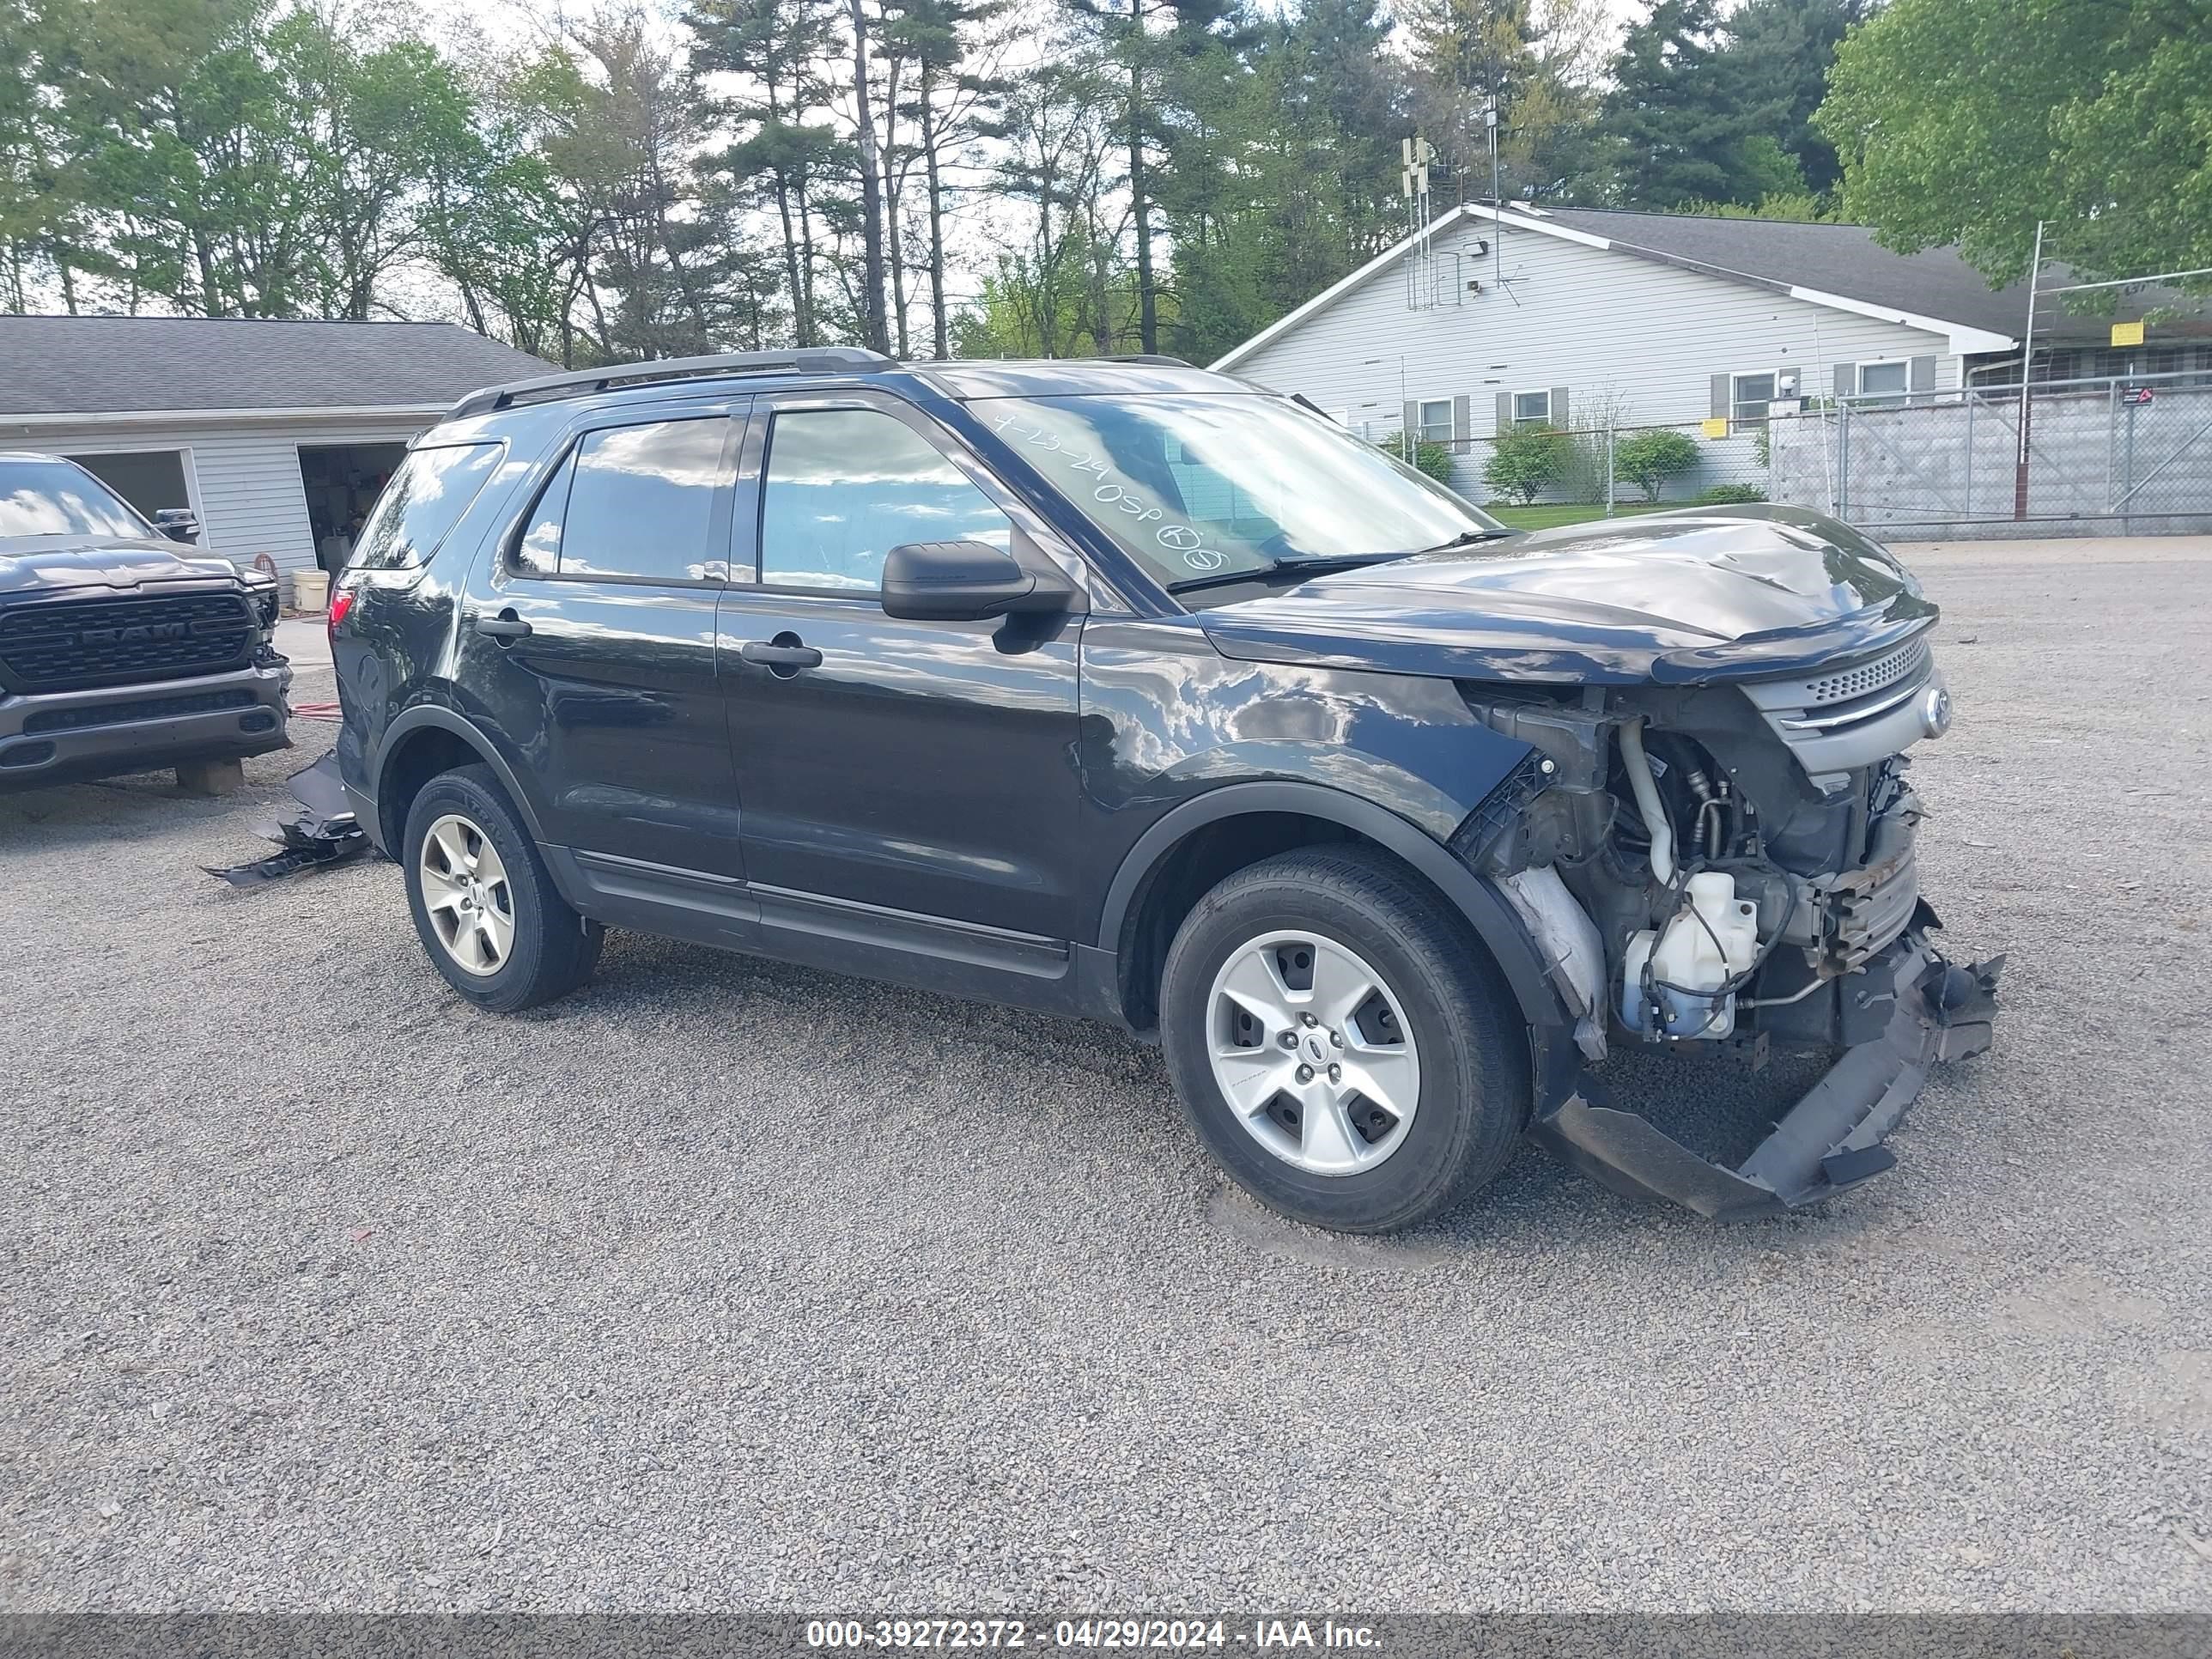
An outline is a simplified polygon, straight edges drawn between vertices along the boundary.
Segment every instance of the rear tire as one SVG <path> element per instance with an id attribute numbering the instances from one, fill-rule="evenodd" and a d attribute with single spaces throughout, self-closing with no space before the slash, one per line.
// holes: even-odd
<path id="1" fill-rule="evenodd" d="M 1528 1120 L 1531 1089 L 1526 1028 L 1508 988 L 1469 927 L 1400 865 L 1368 848 L 1325 847 L 1286 852 L 1226 877 L 1187 916 L 1166 958 L 1162 994 L 1163 1048 L 1177 1093 L 1201 1141 L 1232 1179 L 1268 1206 L 1308 1224 L 1358 1234 L 1394 1231 L 1419 1223 L 1503 1170 Z"/>
<path id="2" fill-rule="evenodd" d="M 599 954 L 605 929 L 585 921 L 561 897 L 530 836 L 489 767 L 473 764 L 437 775 L 421 790 L 410 807 L 399 851 L 411 915 L 424 949 L 446 981 L 463 998 L 490 1012 L 509 1013 L 556 1000 L 589 980 Z"/>

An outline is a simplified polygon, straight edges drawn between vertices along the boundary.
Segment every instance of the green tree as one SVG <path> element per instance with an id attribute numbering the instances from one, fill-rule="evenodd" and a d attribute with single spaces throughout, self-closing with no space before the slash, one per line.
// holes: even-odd
<path id="1" fill-rule="evenodd" d="M 2027 274 L 2038 220 L 2053 222 L 2045 248 L 2094 277 L 2212 266 L 2212 15 L 2200 0 L 1893 0 L 1843 42 L 1817 124 L 1843 156 L 1845 210 L 1901 252 L 1952 242 L 1994 284 Z"/>
<path id="2" fill-rule="evenodd" d="M 1594 139 L 1603 62 L 1598 46 L 1607 27 L 1604 8 L 1583 0 L 1553 0 L 1540 8 L 1534 0 L 1404 0 L 1399 14 L 1413 52 L 1413 114 L 1438 154 L 1431 188 L 1439 204 L 1492 194 L 1487 109 L 1494 103 L 1498 113 L 1499 190 L 1507 198 L 1595 195 Z"/>
<path id="3" fill-rule="evenodd" d="M 1759 129 L 1775 112 L 1747 102 L 1724 60 L 1715 0 L 1659 0 L 1648 20 L 1627 30 L 1614 64 L 1614 87 L 1607 104 L 1607 126 L 1619 145 L 1620 194 L 1625 205 L 1665 210 L 1702 202 L 1754 202 L 1770 193 L 1802 188 L 1802 183 L 1774 135 Z"/>
<path id="4" fill-rule="evenodd" d="M 1727 18 L 1725 45 L 1719 61 L 1731 94 L 1744 109 L 1756 112 L 1763 130 L 1808 191 L 1823 195 L 1834 190 L 1841 179 L 1841 164 L 1831 143 L 1813 122 L 1826 94 L 1827 75 L 1845 31 L 1868 15 L 1869 0 L 1748 0 Z"/>
<path id="5" fill-rule="evenodd" d="M 1491 488 L 1528 505 L 1538 494 L 1559 483 L 1566 472 L 1570 459 L 1567 434 L 1549 428 L 1522 427 L 1500 434 L 1494 441 L 1483 475 Z"/>
<path id="6" fill-rule="evenodd" d="M 1614 471 L 1617 478 L 1635 483 L 1643 491 L 1647 502 L 1658 501 L 1668 479 L 1695 468 L 1698 459 L 1698 445 L 1684 433 L 1657 428 L 1615 442 Z"/>

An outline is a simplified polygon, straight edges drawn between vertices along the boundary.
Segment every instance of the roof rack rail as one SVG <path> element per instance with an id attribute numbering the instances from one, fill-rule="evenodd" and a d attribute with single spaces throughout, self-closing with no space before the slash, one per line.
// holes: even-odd
<path id="1" fill-rule="evenodd" d="M 1195 367 L 1188 361 L 1170 355 L 1158 353 L 1137 353 L 1108 356 L 1103 360 L 1117 363 L 1142 364 L 1188 368 Z"/>
<path id="2" fill-rule="evenodd" d="M 833 347 L 771 351 L 740 352 L 647 361 L 549 375 L 480 389 L 458 401 L 445 416 L 449 421 L 502 410 L 519 404 L 586 395 L 627 386 L 647 384 L 659 380 L 771 373 L 832 374 L 858 372 L 896 366 L 894 359 L 868 349 Z"/>

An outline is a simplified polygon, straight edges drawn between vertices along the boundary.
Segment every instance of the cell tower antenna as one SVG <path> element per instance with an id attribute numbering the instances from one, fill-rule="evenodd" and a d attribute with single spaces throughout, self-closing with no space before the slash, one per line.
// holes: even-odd
<path id="1" fill-rule="evenodd" d="M 1401 189 L 1407 202 L 1408 233 L 1412 246 L 1408 266 L 1408 308 L 1421 308 L 1425 296 L 1430 295 L 1426 232 L 1431 213 L 1430 166 L 1435 152 L 1425 137 L 1418 135 L 1401 139 Z"/>

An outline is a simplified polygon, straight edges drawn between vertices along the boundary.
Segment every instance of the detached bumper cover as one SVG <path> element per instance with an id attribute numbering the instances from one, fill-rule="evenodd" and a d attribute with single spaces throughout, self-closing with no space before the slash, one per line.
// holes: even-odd
<path id="1" fill-rule="evenodd" d="M 1675 1202 L 1711 1219 L 1737 1219 L 1776 1215 L 1822 1200 L 1892 1168 L 1896 1158 L 1881 1144 L 1920 1093 L 1934 1063 L 1979 1054 L 1991 1043 L 1995 987 L 2002 957 L 1961 969 L 1946 962 L 1916 926 L 1865 969 L 1875 983 L 1861 1000 L 1890 1004 L 1890 1017 L 1876 1037 L 1845 1049 L 1817 1085 L 1790 1109 L 1741 1167 L 1732 1170 L 1711 1163 L 1637 1114 L 1614 1106 L 1586 1073 L 1540 1109 L 1529 1133 L 1570 1164 L 1619 1193 Z"/>

